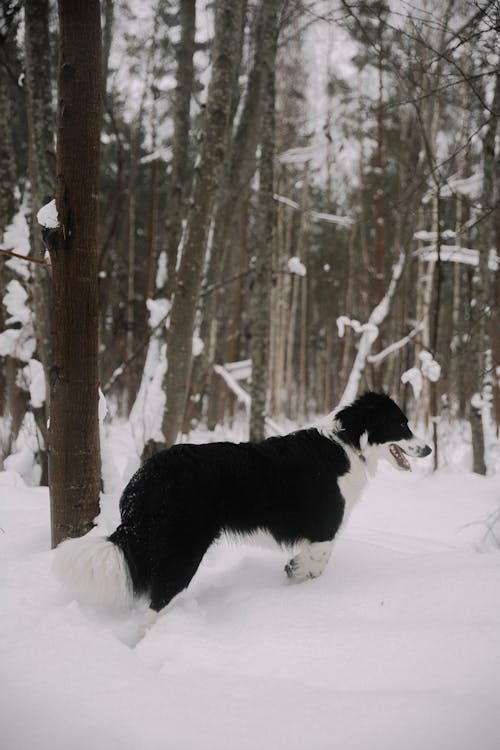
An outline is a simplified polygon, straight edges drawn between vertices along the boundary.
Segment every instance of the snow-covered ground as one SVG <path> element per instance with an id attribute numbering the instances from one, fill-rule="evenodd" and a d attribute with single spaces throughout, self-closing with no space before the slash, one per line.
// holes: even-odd
<path id="1" fill-rule="evenodd" d="M 288 558 L 286 551 L 224 542 L 210 550 L 190 588 L 178 597 L 141 642 L 134 646 L 144 604 L 124 614 L 97 611 L 67 599 L 50 575 L 48 492 L 44 488 L 27 488 L 15 472 L 0 473 L 0 746 L 6 750 L 212 750 L 295 750 L 334 750 L 499 750 L 500 738 L 500 550 L 485 542 L 485 519 L 500 506 L 499 477 L 480 478 L 456 469 L 430 475 L 423 460 L 410 476 L 383 466 L 338 540 L 328 568 L 321 578 L 302 584 L 289 584 L 282 569 Z M 117 513 L 117 496 L 107 496 L 101 521 L 103 532 L 113 524 Z M 122 472 L 133 469 L 121 451 Z"/>

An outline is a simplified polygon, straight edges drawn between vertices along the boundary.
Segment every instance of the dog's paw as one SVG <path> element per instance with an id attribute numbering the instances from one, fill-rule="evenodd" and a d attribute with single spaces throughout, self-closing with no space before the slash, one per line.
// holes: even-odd
<path id="1" fill-rule="evenodd" d="M 310 560 L 306 558 L 300 553 L 290 560 L 285 567 L 285 571 L 289 579 L 290 579 L 296 582 L 301 582 L 306 580 L 315 578 L 321 574 L 322 569 L 311 567 Z"/>

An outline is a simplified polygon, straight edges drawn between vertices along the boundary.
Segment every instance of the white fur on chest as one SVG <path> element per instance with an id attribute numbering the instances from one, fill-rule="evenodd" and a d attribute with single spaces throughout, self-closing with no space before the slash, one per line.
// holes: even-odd
<path id="1" fill-rule="evenodd" d="M 355 505 L 361 497 L 363 491 L 368 479 L 368 472 L 365 462 L 351 449 L 347 446 L 343 445 L 342 447 L 345 451 L 350 462 L 350 466 L 349 471 L 338 479 L 338 485 L 345 501 L 345 508 L 343 522 L 347 520 Z"/>

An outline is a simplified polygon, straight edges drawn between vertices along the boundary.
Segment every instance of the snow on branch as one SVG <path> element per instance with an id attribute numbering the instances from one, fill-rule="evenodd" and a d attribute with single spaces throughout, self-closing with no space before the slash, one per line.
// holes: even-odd
<path id="1" fill-rule="evenodd" d="M 362 324 L 356 319 L 352 319 L 346 316 L 339 316 L 336 321 L 337 325 L 338 333 L 339 338 L 343 338 L 345 333 L 345 329 L 348 325 L 353 329 L 355 333 L 363 333 L 367 331 L 371 331 L 378 335 L 378 328 L 370 323 Z"/>
<path id="2" fill-rule="evenodd" d="M 251 399 L 250 395 L 237 381 L 235 373 L 238 373 L 237 363 L 229 363 L 232 368 L 233 372 L 229 372 L 225 366 L 214 364 L 214 371 L 220 375 L 230 390 L 236 397 L 240 403 L 244 405 L 247 412 L 250 408 L 251 404 Z M 273 433 L 277 435 L 281 435 L 285 434 L 276 422 L 266 415 L 265 422 L 268 429 Z M 250 374 L 247 369 L 249 360 L 245 360 L 240 364 L 245 365 L 245 370 Z"/>
<path id="3" fill-rule="evenodd" d="M 386 317 L 389 311 L 391 302 L 396 290 L 404 266 L 405 254 L 401 252 L 397 261 L 393 267 L 391 279 L 386 294 L 373 310 L 366 324 L 359 327 L 362 332 L 355 360 L 340 402 L 339 406 L 343 406 L 353 401 L 356 397 L 361 379 L 373 344 L 378 337 L 379 327 Z"/>
<path id="4" fill-rule="evenodd" d="M 239 384 L 235 378 L 223 366 L 215 364 L 214 367 L 214 371 L 219 375 L 220 375 L 233 394 L 235 395 L 239 402 L 243 404 L 247 409 L 250 408 L 251 402 L 251 397 Z"/>
<path id="5" fill-rule="evenodd" d="M 460 195 L 465 197 L 472 201 L 480 198 L 482 194 L 483 178 L 482 173 L 478 172 L 466 178 L 452 178 L 448 179 L 445 185 L 440 185 L 439 192 L 441 198 L 449 198 L 456 195 Z M 436 194 L 436 186 L 433 184 L 425 194 L 422 200 L 424 204 L 429 203 Z"/>
<path id="6" fill-rule="evenodd" d="M 422 331 L 424 327 L 423 323 L 419 323 L 409 334 L 395 342 L 389 345 L 375 355 L 368 355 L 367 361 L 372 364 L 379 364 L 383 359 L 407 345 L 411 340 L 415 336 L 421 331 Z"/>
<path id="7" fill-rule="evenodd" d="M 478 250 L 468 248 L 456 245 L 441 245 L 439 256 L 441 261 L 448 262 L 462 263 L 463 264 L 477 266 L 479 261 L 479 255 Z M 414 253 L 426 261 L 437 261 L 438 257 L 437 249 L 435 243 L 416 250 Z M 488 265 L 490 270 L 497 271 L 500 265 L 498 256 L 493 248 L 489 255 Z"/>
<path id="8" fill-rule="evenodd" d="M 301 276 L 305 276 L 307 272 L 306 267 L 302 262 L 297 256 L 292 256 L 294 257 L 289 258 L 287 265 L 289 272 L 296 275 Z"/>
<path id="9" fill-rule="evenodd" d="M 56 229 L 59 225 L 58 215 L 55 198 L 53 199 L 39 210 L 37 214 L 37 220 L 40 225 L 46 229 Z"/>
<path id="10" fill-rule="evenodd" d="M 433 382 L 437 382 L 441 374 L 441 368 L 439 364 L 428 351 L 424 350 L 418 355 L 421 363 L 420 367 L 413 367 L 406 371 L 401 376 L 401 382 L 404 384 L 409 383 L 413 390 L 414 396 L 417 400 L 422 392 L 424 377 Z"/>
<path id="11" fill-rule="evenodd" d="M 354 223 L 353 219 L 347 216 L 319 212 L 312 210 L 308 210 L 307 213 L 310 219 L 314 221 L 319 221 L 336 224 L 348 228 Z M 274 200 L 288 206 L 294 210 L 301 210 L 300 205 L 295 201 L 285 196 L 274 194 Z"/>

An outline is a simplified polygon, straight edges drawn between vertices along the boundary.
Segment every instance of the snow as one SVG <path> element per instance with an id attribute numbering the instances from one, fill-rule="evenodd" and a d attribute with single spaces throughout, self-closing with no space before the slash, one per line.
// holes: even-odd
<path id="1" fill-rule="evenodd" d="M 159 255 L 158 261 L 158 265 L 155 283 L 156 289 L 162 289 L 167 281 L 167 256 L 166 251 L 161 251 Z"/>
<path id="2" fill-rule="evenodd" d="M 0 621 L 0 719 L 3 747 L 13 750 L 88 750 L 190 748 L 253 750 L 257 746 L 289 750 L 345 748 L 349 750 L 496 749 L 500 746 L 499 600 L 500 552 L 484 544 L 486 518 L 499 510 L 498 477 L 481 478 L 453 467 L 428 476 L 427 458 L 409 476 L 384 465 L 336 543 L 331 562 L 321 578 L 301 584 L 290 584 L 282 571 L 289 555 L 283 550 L 222 542 L 209 551 L 190 587 L 172 603 L 138 645 L 135 638 L 146 604 L 138 603 L 127 614 L 94 609 L 66 598 L 50 572 L 49 500 L 46 488 L 27 488 L 15 472 L 0 472 L 0 603 L 2 614 Z M 117 425 L 108 437 L 121 472 L 129 470 L 133 443 Z M 117 516 L 117 495 L 103 497 L 99 533 L 104 534 L 112 530 Z"/>
<path id="3" fill-rule="evenodd" d="M 214 365 L 214 372 L 222 378 L 231 392 L 235 395 L 238 400 L 245 408 L 248 413 L 251 406 L 251 396 L 244 388 L 239 385 L 238 380 L 248 377 L 251 379 L 251 364 L 249 360 L 244 360 L 240 362 L 229 363 L 230 366 Z M 267 415 L 265 417 L 266 435 L 281 435 L 285 434 L 283 430 L 275 420 Z"/>
<path id="4" fill-rule="evenodd" d="M 17 439 L 11 449 L 13 452 L 4 459 L 3 463 L 3 467 L 11 478 L 14 473 L 21 484 L 31 487 L 39 486 L 41 472 L 41 467 L 35 460 L 35 455 L 38 451 L 40 447 L 39 436 L 33 413 L 29 410 L 24 417 L 19 432 Z M 2 527 L 2 523 L 3 519 L 0 514 L 0 530 Z M 2 535 L 3 531 L 0 531 L 0 546 L 2 541 Z M 4 484 L 1 480 L 2 475 L 0 472 L 0 484 Z M 0 488 L 0 496 L 2 491 Z"/>
<path id="5" fill-rule="evenodd" d="M 307 213 L 308 217 L 313 221 L 322 221 L 327 223 L 331 223 L 348 228 L 355 222 L 348 216 L 337 215 L 337 214 L 324 213 L 313 210 L 308 210 Z M 294 210 L 300 210 L 300 204 L 290 198 L 278 194 L 274 194 L 273 198 L 278 202 L 288 206 Z"/>
<path id="6" fill-rule="evenodd" d="M 482 395 L 476 392 L 472 396 L 470 400 L 471 406 L 475 409 L 479 411 L 482 410 L 483 406 L 484 405 Z"/>
<path id="7" fill-rule="evenodd" d="M 108 407 L 106 399 L 100 387 L 98 390 L 99 397 L 98 404 L 98 416 L 99 424 L 102 425 L 108 413 Z"/>
<path id="8" fill-rule="evenodd" d="M 464 247 L 457 245 L 447 245 L 445 244 L 440 247 L 439 257 L 442 262 L 454 262 L 469 265 L 477 266 L 479 261 L 479 254 L 478 250 Z M 437 246 L 433 244 L 419 249 L 414 253 L 426 261 L 432 261 L 434 262 L 438 260 Z M 490 271 L 497 271 L 499 267 L 499 259 L 493 247 L 489 253 L 488 264 Z"/>
<path id="9" fill-rule="evenodd" d="M 447 198 L 457 194 L 464 196 L 472 200 L 478 199 L 482 195 L 483 176 L 479 171 L 466 178 L 453 178 L 448 180 L 446 185 L 440 188 L 440 194 L 442 198 Z"/>
<path id="10" fill-rule="evenodd" d="M 32 334 L 31 325 L 24 328 L 18 329 L 8 329 L 0 333 L 0 357 L 10 356 L 25 362 L 29 362 L 33 355 L 36 348 L 36 343 Z"/>
<path id="11" fill-rule="evenodd" d="M 194 333 L 192 341 L 192 353 L 193 357 L 198 357 L 203 351 L 205 346 L 203 341 L 200 337 L 198 333 Z"/>
<path id="12" fill-rule="evenodd" d="M 423 382 L 422 373 L 420 369 L 416 367 L 412 367 L 401 374 L 401 381 L 403 384 L 410 383 L 412 388 L 415 399 L 418 399 L 422 391 L 423 386 Z"/>
<path id="13" fill-rule="evenodd" d="M 29 228 L 26 218 L 29 210 L 27 194 L 25 194 L 22 202 L 11 223 L 6 229 L 3 235 L 2 249 L 11 250 L 21 255 L 28 256 L 31 250 Z M 30 276 L 30 271 L 29 264 L 18 258 L 9 258 L 4 264 L 12 270 L 23 279 L 28 280 Z"/>
<path id="14" fill-rule="evenodd" d="M 28 297 L 28 293 L 16 279 L 12 279 L 8 284 L 6 288 L 6 292 L 3 298 L 3 303 L 10 317 L 5 321 L 6 325 L 11 325 L 19 323 L 24 326 L 29 323 L 31 319 L 31 313 L 29 308 L 26 304 Z"/>
<path id="15" fill-rule="evenodd" d="M 23 377 L 28 386 L 30 397 L 30 401 L 33 408 L 38 408 L 42 407 L 46 397 L 46 390 L 45 377 L 42 363 L 38 360 L 34 359 L 30 359 L 28 363 L 23 369 Z"/>
<path id="16" fill-rule="evenodd" d="M 16 358 L 27 363 L 31 360 L 36 347 L 31 320 L 31 312 L 27 304 L 28 294 L 18 280 L 14 279 L 8 283 L 2 302 L 9 316 L 5 321 L 6 325 L 21 325 L 17 328 L 8 328 L 0 333 L 0 356 L 4 357 L 8 356 Z"/>
<path id="17" fill-rule="evenodd" d="M 424 376 L 428 378 L 432 382 L 436 382 L 440 379 L 441 373 L 441 368 L 438 362 L 435 360 L 430 352 L 424 350 L 419 353 L 419 358 L 421 362 L 421 369 Z"/>
<path id="18" fill-rule="evenodd" d="M 415 336 L 423 329 L 423 324 L 418 324 L 408 335 L 394 342 L 386 347 L 375 355 L 370 355 L 367 357 L 367 361 L 373 364 L 377 364 L 391 354 L 406 346 L 411 340 Z"/>
<path id="19" fill-rule="evenodd" d="M 345 324 L 348 324 L 361 333 L 356 356 L 348 380 L 341 398 L 339 406 L 343 406 L 353 401 L 357 394 L 362 374 L 371 351 L 372 346 L 379 334 L 379 328 L 389 311 L 391 302 L 404 266 L 405 256 L 401 251 L 399 257 L 393 266 L 391 278 L 385 294 L 378 304 L 373 309 L 366 324 L 361 325 L 358 321 L 352 321 L 344 315 L 336 320 L 340 338 L 343 336 Z"/>
<path id="20" fill-rule="evenodd" d="M 55 198 L 48 203 L 43 206 L 37 213 L 37 220 L 40 225 L 45 228 L 50 229 L 58 228 L 59 224 L 56 203 Z"/>
<path id="21" fill-rule="evenodd" d="M 288 259 L 287 267 L 290 273 L 300 276 L 306 276 L 306 267 L 302 262 L 297 256 L 293 256 Z"/>
<path id="22" fill-rule="evenodd" d="M 153 299 L 149 298 L 146 301 L 146 306 L 150 315 L 148 322 L 149 325 L 152 329 L 160 325 L 161 321 L 165 321 L 165 326 L 170 307 L 170 302 L 164 298 Z"/>

